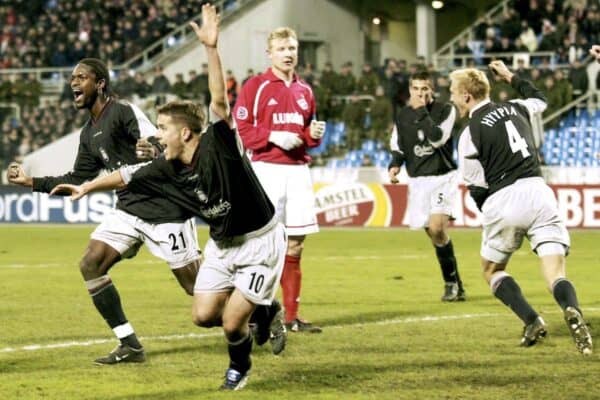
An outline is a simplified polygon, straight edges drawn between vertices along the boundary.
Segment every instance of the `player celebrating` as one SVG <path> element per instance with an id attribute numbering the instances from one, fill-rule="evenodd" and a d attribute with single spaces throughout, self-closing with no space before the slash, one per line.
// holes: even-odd
<path id="1" fill-rule="evenodd" d="M 199 257 L 196 227 L 191 214 L 167 199 L 160 197 L 133 193 L 124 189 L 117 192 L 118 201 L 116 207 L 92 233 L 90 241 L 79 266 L 87 288 L 95 306 L 120 341 L 119 345 L 106 356 L 94 360 L 99 364 L 114 364 L 122 362 L 143 362 L 145 358 L 144 350 L 124 313 L 119 294 L 108 274 L 109 269 L 122 259 L 134 257 L 143 242 L 153 254 L 167 262 L 181 286 L 191 295 L 199 264 Z M 87 109 L 90 113 L 90 118 L 81 130 L 79 147 L 73 171 L 61 176 L 51 177 L 28 177 L 20 165 L 14 163 L 9 167 L 8 180 L 12 183 L 29 187 L 38 192 L 48 192 L 59 183 L 70 183 L 79 184 L 96 176 L 104 169 L 113 170 L 140 162 L 136 156 L 136 148 L 139 157 L 147 159 L 153 157 L 154 148 L 141 138 L 155 135 L 156 129 L 141 110 L 134 105 L 118 100 L 111 94 L 109 74 L 106 65 L 98 59 L 87 58 L 81 60 L 74 69 L 71 78 L 71 86 L 74 96 L 74 104 L 79 109 Z"/>
<path id="2" fill-rule="evenodd" d="M 286 324 L 291 332 L 322 332 L 320 328 L 298 317 L 302 273 L 300 267 L 303 248 L 306 235 L 319 232 L 314 207 L 315 202 L 310 172 L 307 164 L 310 160 L 305 148 L 318 146 L 325 131 L 325 122 L 315 120 L 316 106 L 311 88 L 295 74 L 298 57 L 298 40 L 295 32 L 289 28 L 278 28 L 269 34 L 267 52 L 272 64 L 267 71 L 248 80 L 242 88 L 233 111 L 242 141 L 252 154 L 252 167 L 273 204 L 280 220 L 285 224 L 289 237 L 287 254 L 281 282 Z"/>
<path id="3" fill-rule="evenodd" d="M 390 179 L 392 183 L 398 183 L 396 177 L 404 162 L 409 176 L 409 209 L 410 227 L 414 229 L 424 228 L 434 246 L 445 284 L 444 294 L 440 300 L 448 302 L 466 300 L 465 292 L 459 274 L 452 243 L 447 232 L 458 190 L 456 165 L 452 158 L 453 147 L 451 137 L 451 133 L 456 117 L 456 111 L 450 103 L 441 103 L 433 99 L 433 81 L 427 71 L 419 71 L 412 75 L 409 82 L 410 97 L 408 105 L 402 108 L 397 114 L 390 142 L 393 157 L 388 169 Z"/>
<path id="4" fill-rule="evenodd" d="M 530 347 L 546 336 L 547 329 L 544 321 L 525 299 L 518 284 L 505 270 L 511 255 L 520 248 L 524 237 L 529 238 L 532 249 L 540 259 L 542 272 L 548 288 L 563 311 L 565 320 L 578 350 L 585 355 L 592 354 L 592 340 L 589 329 L 582 316 L 574 286 L 566 277 L 565 259 L 570 245 L 570 238 L 565 225 L 559 216 L 555 196 L 542 177 L 532 132 L 530 118 L 533 114 L 542 112 L 547 107 L 543 94 L 528 81 L 521 79 L 509 71 L 502 61 L 494 61 L 489 65 L 493 72 L 509 83 L 526 100 L 514 100 L 503 103 L 492 103 L 489 99 L 490 86 L 484 72 L 474 69 L 462 69 L 450 73 L 452 100 L 463 116 L 468 114 L 470 120 L 459 141 L 459 154 L 465 181 L 474 200 L 483 214 L 483 228 L 481 252 L 483 273 L 495 296 L 508 306 L 525 324 L 521 345 Z"/>
<path id="5" fill-rule="evenodd" d="M 158 137 L 165 150 L 164 156 L 149 163 L 123 167 L 109 175 L 79 186 L 60 185 L 54 191 L 69 190 L 78 198 L 92 191 L 126 187 L 129 192 L 167 197 L 184 209 L 201 217 L 210 227 L 210 237 L 205 248 L 205 259 L 199 271 L 194 290 L 193 318 L 196 325 L 208 327 L 222 325 L 228 344 L 230 363 L 225 375 L 224 390 L 239 390 L 246 384 L 251 366 L 252 335 L 248 322 L 256 305 L 271 306 L 282 271 L 287 244 L 285 229 L 275 216 L 274 209 L 253 171 L 234 126 L 226 96 L 225 81 L 217 46 L 219 18 L 213 5 L 202 6 L 202 27 L 191 24 L 207 52 L 211 101 L 209 113 L 212 123 L 206 128 L 202 106 L 186 102 L 171 102 L 158 109 Z M 279 322 L 279 332 L 285 334 L 283 323 Z"/>

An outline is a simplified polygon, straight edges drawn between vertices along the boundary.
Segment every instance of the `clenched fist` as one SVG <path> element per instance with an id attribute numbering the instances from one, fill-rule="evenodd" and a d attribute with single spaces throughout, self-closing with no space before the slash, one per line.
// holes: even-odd
<path id="1" fill-rule="evenodd" d="M 33 186 L 33 181 L 31 177 L 27 176 L 24 170 L 20 164 L 16 163 L 11 163 L 8 168 L 7 175 L 7 180 L 11 183 L 29 187 Z"/>

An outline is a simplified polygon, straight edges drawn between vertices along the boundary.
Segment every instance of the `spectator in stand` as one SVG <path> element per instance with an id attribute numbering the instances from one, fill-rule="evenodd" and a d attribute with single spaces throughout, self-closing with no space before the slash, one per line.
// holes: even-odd
<path id="1" fill-rule="evenodd" d="M 573 97 L 573 89 L 571 83 L 566 79 L 564 71 L 561 69 L 556 69 L 553 74 L 555 85 L 560 93 L 561 95 L 561 102 L 562 106 L 563 106 L 571 102 Z"/>
<path id="2" fill-rule="evenodd" d="M 301 75 L 305 82 L 306 82 L 311 86 L 313 85 L 315 77 L 316 77 L 315 71 L 312 63 L 308 62 L 303 66 L 302 73 Z"/>
<path id="3" fill-rule="evenodd" d="M 370 63 L 365 63 L 362 68 L 361 75 L 357 83 L 357 89 L 359 93 L 373 95 L 379 83 L 379 79 L 372 67 Z"/>
<path id="4" fill-rule="evenodd" d="M 250 79 L 256 75 L 254 70 L 252 68 L 248 68 L 250 69 L 247 69 L 247 73 L 242 82 L 242 86 Z"/>
<path id="5" fill-rule="evenodd" d="M 350 95 L 350 97 L 344 108 L 342 115 L 342 120 L 344 121 L 346 130 L 346 143 L 349 150 L 355 150 L 360 148 L 362 140 L 366 138 L 366 135 L 364 127 L 364 122 L 366 114 L 366 106 L 361 101 L 356 94 Z"/>
<path id="6" fill-rule="evenodd" d="M 342 65 L 340 73 L 337 78 L 337 82 L 334 86 L 334 94 L 339 95 L 349 95 L 353 93 L 356 89 L 356 79 L 352 71 L 353 66 L 351 62 L 347 62 Z"/>
<path id="7" fill-rule="evenodd" d="M 135 73 L 135 85 L 133 89 L 133 94 L 138 96 L 141 98 L 146 98 L 150 92 L 151 91 L 151 87 L 150 86 L 146 81 L 144 76 L 142 72 L 139 71 Z"/>
<path id="8" fill-rule="evenodd" d="M 513 71 L 515 75 L 522 79 L 530 80 L 531 78 L 530 72 L 525 66 L 525 60 L 522 58 L 517 58 L 517 68 Z"/>
<path id="9" fill-rule="evenodd" d="M 227 96 L 231 109 L 235 104 L 239 90 L 238 83 L 232 71 L 233 70 L 226 70 L 226 86 Z"/>
<path id="10" fill-rule="evenodd" d="M 497 58 L 494 54 L 500 51 L 500 47 L 497 41 L 493 38 L 489 38 L 485 40 L 484 45 L 484 55 L 485 53 L 486 57 L 484 57 L 483 62 L 484 64 L 488 64 L 493 60 Z"/>
<path id="11" fill-rule="evenodd" d="M 457 55 L 465 55 L 472 56 L 473 52 L 469 46 L 468 47 L 467 41 L 465 38 L 461 38 L 459 41 L 458 47 L 455 49 L 454 53 Z M 461 58 L 455 58 L 454 61 L 454 65 L 457 66 L 465 66 L 467 63 L 465 59 Z"/>
<path id="12" fill-rule="evenodd" d="M 524 46 L 531 52 L 535 52 L 537 49 L 538 43 L 536 35 L 533 29 L 529 25 L 528 20 L 521 20 L 521 32 L 519 37 Z"/>
<path id="13" fill-rule="evenodd" d="M 386 140 L 388 135 L 392 128 L 393 114 L 393 109 L 389 100 L 385 95 L 384 86 L 378 85 L 375 90 L 375 100 L 370 104 L 371 127 L 369 134 L 369 138 L 382 142 Z"/>
<path id="14" fill-rule="evenodd" d="M 384 76 L 381 82 L 386 97 L 390 102 L 394 111 L 394 116 L 397 108 L 402 106 L 399 101 L 400 85 L 395 75 L 391 65 L 388 64 L 388 66 L 385 70 Z"/>
<path id="15" fill-rule="evenodd" d="M 321 86 L 320 79 L 315 77 L 313 80 L 312 88 L 314 97 L 318 108 L 318 120 L 328 121 L 332 118 L 330 100 L 330 93 L 326 89 Z"/>
<path id="16" fill-rule="evenodd" d="M 162 67 L 157 65 L 154 69 L 154 76 L 151 87 L 150 92 L 154 94 L 165 94 L 171 91 L 171 84 L 167 77 L 164 75 Z"/>
<path id="17" fill-rule="evenodd" d="M 336 83 L 338 78 L 338 74 L 333 70 L 332 62 L 326 62 L 322 71 L 320 79 L 321 85 L 324 89 L 328 90 L 330 94 L 334 94 L 335 88 Z"/>
<path id="18" fill-rule="evenodd" d="M 172 87 L 171 92 L 177 96 L 181 99 L 187 99 L 188 97 L 188 90 L 187 85 L 184 81 L 183 74 L 178 72 L 175 76 L 175 81 Z"/>
<path id="19" fill-rule="evenodd" d="M 500 42 L 498 49 L 498 52 L 505 53 L 512 53 L 516 52 L 516 48 L 515 47 L 507 36 L 502 36 Z M 505 64 L 512 64 L 512 60 L 513 61 L 511 56 L 504 56 L 499 58 L 505 62 Z"/>
<path id="20" fill-rule="evenodd" d="M 541 35 L 537 51 L 555 51 L 559 44 L 558 38 L 556 36 L 555 32 L 555 28 L 549 20 L 546 19 L 543 21 Z"/>
<path id="21" fill-rule="evenodd" d="M 133 70 L 123 70 L 118 74 L 118 79 L 115 86 L 115 90 L 119 96 L 127 99 L 131 99 L 136 89 L 137 84 L 134 76 L 135 74 Z M 69 84 L 68 90 L 71 93 L 70 97 L 72 101 L 72 91 Z"/>
<path id="22" fill-rule="evenodd" d="M 562 94 L 560 90 L 555 84 L 554 79 L 551 75 L 545 78 L 544 83 L 542 89 L 547 99 L 547 107 L 543 114 L 544 119 L 564 106 L 563 102 L 563 98 Z M 550 128 L 554 128 L 558 126 L 559 119 L 555 118 L 547 123 L 544 127 Z"/>
<path id="23" fill-rule="evenodd" d="M 508 37 L 512 42 L 519 36 L 521 31 L 520 24 L 520 20 L 519 16 L 514 9 L 508 7 L 504 10 L 501 21 L 500 28 L 503 37 Z"/>
<path id="24" fill-rule="evenodd" d="M 539 69 L 537 68 L 532 68 L 530 71 L 530 75 L 531 81 L 534 85 L 535 87 L 542 88 L 544 85 L 543 78 Z"/>
<path id="25" fill-rule="evenodd" d="M 581 96 L 587 92 L 589 87 L 589 81 L 586 66 L 582 64 L 579 60 L 575 60 L 572 65 L 569 74 L 569 81 L 571 82 L 573 90 L 573 98 L 575 99 Z"/>

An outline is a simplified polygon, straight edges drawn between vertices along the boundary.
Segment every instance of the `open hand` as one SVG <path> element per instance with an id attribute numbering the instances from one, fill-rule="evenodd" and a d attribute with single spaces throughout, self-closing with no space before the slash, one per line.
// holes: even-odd
<path id="1" fill-rule="evenodd" d="M 220 20 L 220 16 L 217 14 L 215 6 L 208 4 L 204 4 L 202 7 L 202 25 L 200 26 L 196 23 L 192 21 L 190 25 L 194 30 L 198 38 L 205 46 L 212 47 L 216 47 L 218 38 L 218 28 Z"/>
<path id="2" fill-rule="evenodd" d="M 86 193 L 82 185 L 63 184 L 59 184 L 51 190 L 50 195 L 70 195 L 71 200 L 77 200 L 84 196 Z"/>

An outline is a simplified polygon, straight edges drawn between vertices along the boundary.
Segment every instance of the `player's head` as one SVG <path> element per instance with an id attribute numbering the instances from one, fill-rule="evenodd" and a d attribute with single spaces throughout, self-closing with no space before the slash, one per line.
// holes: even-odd
<path id="1" fill-rule="evenodd" d="M 74 97 L 74 104 L 79 110 L 84 108 L 91 109 L 99 96 L 104 97 L 108 94 L 110 79 L 108 68 L 101 60 L 93 58 L 84 58 L 77 64 L 72 73 L 71 78 L 71 87 Z"/>
<path id="2" fill-rule="evenodd" d="M 424 100 L 426 104 L 430 103 L 433 97 L 433 80 L 429 72 L 425 70 L 418 70 L 410 76 L 409 85 L 409 91 L 411 97 L 416 97 L 420 98 Z"/>
<path id="3" fill-rule="evenodd" d="M 268 42 L 267 54 L 271 60 L 272 66 L 275 70 L 282 72 L 284 74 L 289 75 L 293 73 L 297 64 L 298 58 L 298 41 L 295 31 L 287 27 L 281 27 L 276 29 L 269 34 L 267 42 Z"/>
<path id="4" fill-rule="evenodd" d="M 157 126 L 158 130 L 156 135 L 164 149 L 165 158 L 169 160 L 181 158 L 185 147 L 202 133 L 204 129 L 206 121 L 206 117 L 202 107 L 189 101 L 173 101 L 157 108 Z"/>
<path id="5" fill-rule="evenodd" d="M 487 77 L 484 72 L 473 68 L 467 68 L 454 71 L 450 74 L 451 84 L 450 88 L 451 96 L 451 100 L 457 107 L 461 116 L 465 116 L 469 111 L 479 103 L 489 97 L 490 85 Z"/>

